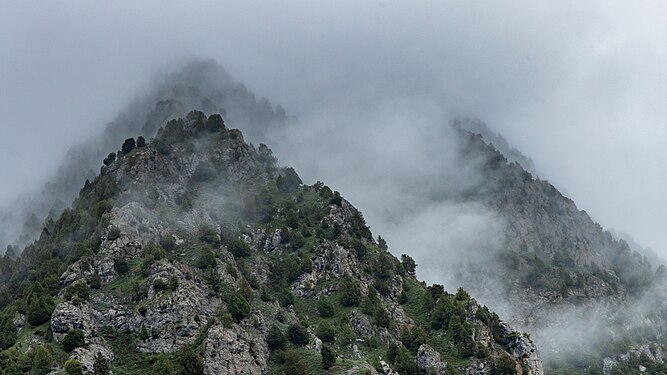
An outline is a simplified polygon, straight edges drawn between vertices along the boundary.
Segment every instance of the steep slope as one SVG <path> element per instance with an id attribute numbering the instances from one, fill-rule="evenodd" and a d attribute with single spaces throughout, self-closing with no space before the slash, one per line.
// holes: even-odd
<path id="1" fill-rule="evenodd" d="M 636 351 L 641 347 L 661 364 L 664 344 L 665 312 L 661 302 L 665 300 L 663 278 L 664 268 L 651 265 L 646 257 L 632 250 L 625 241 L 616 239 L 549 183 L 535 178 L 518 163 L 509 161 L 480 135 L 461 130 L 462 153 L 480 161 L 480 183 L 457 197 L 457 201 L 480 203 L 496 215 L 503 227 L 503 236 L 499 244 L 482 262 L 455 265 L 455 279 L 475 295 L 510 317 L 512 323 L 533 333 L 537 341 L 548 354 L 548 367 L 553 370 L 564 369 L 569 373 L 602 370 L 604 357 Z M 612 370 L 607 365 L 606 374 Z"/>
<path id="2" fill-rule="evenodd" d="M 123 373 L 243 374 L 278 373 L 415 374 L 542 374 L 541 362 L 529 336 L 517 332 L 461 289 L 451 295 L 438 285 L 427 286 L 415 278 L 416 265 L 410 256 L 392 257 L 383 239 L 374 240 L 361 212 L 322 183 L 306 187 L 292 168 L 279 168 L 268 147 L 246 144 L 240 131 L 226 127 L 221 116 L 192 111 L 185 118 L 169 121 L 148 145 L 143 138 L 125 140 L 120 151 L 107 157 L 99 175 L 82 188 L 71 209 L 66 209 L 59 219 L 46 225 L 39 240 L 27 247 L 16 261 L 4 256 L 0 264 L 1 352 L 0 362 L 5 374 L 29 372 L 43 375 L 58 367 L 75 374 L 81 368 L 97 373 Z"/>
<path id="3" fill-rule="evenodd" d="M 171 73 L 160 77 L 146 95 L 133 101 L 112 121 L 105 126 L 91 124 L 90 138 L 83 143 L 72 146 L 58 171 L 48 178 L 46 185 L 33 191 L 29 190 L 10 207 L 0 207 L 0 253 L 4 252 L 8 245 L 17 245 L 9 251 L 14 252 L 36 239 L 41 229 L 38 223 L 48 218 L 56 219 L 77 194 L 82 181 L 94 179 L 99 169 L 99 161 L 117 148 L 124 139 L 134 134 L 142 134 L 148 138 L 153 137 L 158 128 L 170 119 L 184 117 L 193 107 L 208 113 L 222 113 L 228 123 L 235 127 L 239 127 L 256 142 L 265 142 L 265 133 L 271 129 L 283 127 L 287 116 L 282 106 L 273 106 L 266 98 L 258 98 L 242 84 L 236 81 L 216 62 L 209 60 L 193 60 Z"/>

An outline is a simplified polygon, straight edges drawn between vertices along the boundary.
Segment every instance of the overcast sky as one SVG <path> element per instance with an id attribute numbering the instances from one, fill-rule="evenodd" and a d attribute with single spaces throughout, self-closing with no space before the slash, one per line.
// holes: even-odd
<path id="1" fill-rule="evenodd" d="M 303 119 L 315 118 L 312 113 L 345 110 L 352 102 L 380 109 L 394 98 L 420 99 L 442 105 L 443 112 L 476 115 L 535 161 L 543 177 L 552 181 L 605 226 L 631 235 L 641 243 L 667 256 L 667 192 L 667 2 L 661 1 L 419 1 L 230 1 L 220 2 L 128 1 L 98 2 L 4 1 L 0 4 L 0 201 L 10 200 L 30 186 L 34 186 L 60 163 L 68 147 L 99 130 L 123 105 L 146 90 L 152 76 L 192 56 L 214 58 L 253 91 L 283 105 L 289 113 Z M 421 115 L 405 126 L 418 127 Z"/>

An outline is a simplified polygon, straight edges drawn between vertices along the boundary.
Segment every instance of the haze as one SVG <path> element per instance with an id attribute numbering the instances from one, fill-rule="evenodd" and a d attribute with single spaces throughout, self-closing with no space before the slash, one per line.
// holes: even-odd
<path id="1" fill-rule="evenodd" d="M 144 93 L 154 76 L 194 56 L 218 60 L 238 81 L 283 107 L 303 125 L 327 132 L 308 134 L 291 133 L 290 144 L 298 148 L 274 147 L 282 162 L 296 167 L 308 183 L 320 179 L 337 188 L 363 210 L 373 205 L 361 188 L 354 188 L 354 176 L 373 169 L 364 163 L 366 141 L 383 140 L 384 148 L 370 147 L 400 163 L 401 155 L 426 167 L 429 161 L 410 157 L 411 143 L 396 144 L 397 140 L 428 142 L 427 149 L 437 149 L 441 140 L 427 133 L 454 117 L 471 115 L 481 119 L 535 161 L 541 177 L 553 182 L 606 227 L 630 234 L 640 243 L 667 257 L 667 238 L 663 228 L 667 203 L 664 187 L 667 179 L 666 127 L 667 111 L 667 4 L 656 0 L 630 4 L 618 1 L 480 2 L 379 2 L 238 1 L 190 3 L 186 2 L 1 2 L 0 7 L 0 154 L 0 203 L 14 202 L 24 191 L 37 190 L 61 163 L 69 147 L 101 131 L 123 105 Z M 345 133 L 333 135 L 335 149 L 361 161 L 361 169 L 345 175 L 346 161 L 317 164 L 310 153 L 315 147 L 297 147 L 331 135 L 337 130 Z M 393 229 L 379 218 L 381 212 L 374 205 L 368 221 L 377 233 Z"/>

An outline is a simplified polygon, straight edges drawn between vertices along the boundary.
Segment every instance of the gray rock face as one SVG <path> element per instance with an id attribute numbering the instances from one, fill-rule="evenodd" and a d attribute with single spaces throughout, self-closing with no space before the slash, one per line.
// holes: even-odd
<path id="1" fill-rule="evenodd" d="M 103 339 L 97 338 L 90 343 L 85 347 L 75 348 L 69 356 L 73 359 L 78 360 L 89 373 L 94 373 L 94 362 L 98 352 L 109 362 L 113 361 L 114 356 L 113 352 L 108 347 Z"/>
<path id="2" fill-rule="evenodd" d="M 268 348 L 264 340 L 257 337 L 251 337 L 247 331 L 243 331 L 236 325 L 230 328 L 217 325 L 209 329 L 207 338 L 204 342 L 204 358 L 206 369 L 205 373 L 208 375 L 242 374 L 247 375 L 259 375 L 268 369 L 268 359 L 269 355 Z"/>
<path id="3" fill-rule="evenodd" d="M 135 332 L 141 330 L 141 323 L 152 334 L 149 339 L 136 343 L 139 351 L 151 353 L 170 352 L 194 341 L 198 333 L 213 315 L 220 302 L 218 298 L 209 298 L 207 289 L 196 283 L 183 277 L 179 283 L 179 288 L 170 294 L 164 296 L 149 290 L 149 301 L 153 301 L 147 309 L 145 316 L 135 316 L 135 322 L 134 328 Z M 156 278 L 160 277 L 158 272 Z"/>
<path id="4" fill-rule="evenodd" d="M 348 318 L 352 327 L 356 333 L 363 337 L 369 337 L 373 335 L 375 331 L 373 325 L 370 320 L 366 315 L 362 314 L 355 310 L 349 314 L 348 313 Z"/>
<path id="5" fill-rule="evenodd" d="M 485 361 L 477 361 L 465 368 L 465 374 L 468 375 L 487 375 L 491 374 L 492 369 L 492 365 L 489 363 Z"/>
<path id="6" fill-rule="evenodd" d="M 264 252 L 271 252 L 278 248 L 281 242 L 282 238 L 282 230 L 280 229 L 276 229 L 272 235 L 268 238 L 267 238 L 263 247 Z"/>
<path id="7" fill-rule="evenodd" d="M 602 365 L 604 375 L 610 375 L 614 367 L 620 362 L 628 360 L 632 356 L 636 357 L 645 356 L 650 360 L 659 363 L 664 363 L 665 359 L 663 349 L 657 345 L 644 344 L 637 347 L 632 348 L 627 352 L 613 358 L 609 357 L 603 359 Z"/>
<path id="8" fill-rule="evenodd" d="M 25 325 L 25 321 L 26 319 L 25 315 L 17 312 L 18 313 L 15 313 L 12 319 L 12 322 L 16 328 L 19 332 L 22 330 Z"/>
<path id="9" fill-rule="evenodd" d="M 426 344 L 422 344 L 418 350 L 416 359 L 417 365 L 429 375 L 441 375 L 445 374 L 446 367 L 446 363 L 442 361 L 440 354 L 432 348 Z"/>
<path id="10" fill-rule="evenodd" d="M 399 375 L 397 371 L 396 373 L 389 365 L 389 364 L 382 360 L 381 359 L 380 364 L 384 375 Z"/>
<path id="11" fill-rule="evenodd" d="M 507 344 L 508 350 L 514 357 L 523 359 L 527 365 L 529 375 L 543 375 L 544 373 L 542 363 L 540 359 L 538 351 L 534 343 L 523 333 L 516 333 L 512 334 L 509 334 L 510 340 Z M 508 333 L 512 332 L 511 326 L 505 322 L 501 322 L 501 329 Z"/>
<path id="12" fill-rule="evenodd" d="M 52 331 L 55 339 L 60 341 L 69 330 L 74 329 L 78 329 L 83 331 L 86 338 L 88 338 L 92 336 L 95 329 L 92 319 L 93 314 L 90 305 L 86 302 L 82 302 L 77 304 L 67 301 L 61 303 L 56 306 L 52 314 L 50 325 Z"/>

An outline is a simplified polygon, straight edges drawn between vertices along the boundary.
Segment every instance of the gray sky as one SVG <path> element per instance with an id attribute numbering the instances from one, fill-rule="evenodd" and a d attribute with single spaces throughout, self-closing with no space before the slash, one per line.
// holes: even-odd
<path id="1" fill-rule="evenodd" d="M 231 1 L 219 2 L 133 1 L 91 2 L 87 1 L 39 2 L 0 1 L 0 202 L 12 200 L 20 192 L 34 186 L 60 163 L 68 147 L 99 130 L 127 102 L 144 91 L 152 75 L 192 56 L 214 58 L 224 65 L 235 78 L 304 121 L 320 121 L 325 114 L 337 113 L 350 130 L 380 118 L 374 111 L 399 108 L 403 111 L 390 116 L 409 127 L 430 126 L 454 113 L 471 114 L 482 119 L 535 161 L 539 170 L 605 226 L 630 234 L 640 242 L 667 256 L 667 235 L 663 228 L 667 214 L 667 152 L 667 2 L 575 1 L 423 1 L 418 3 L 406 1 Z M 292 155 L 286 155 L 287 161 L 297 163 Z M 388 131 L 399 131 L 393 123 Z"/>

